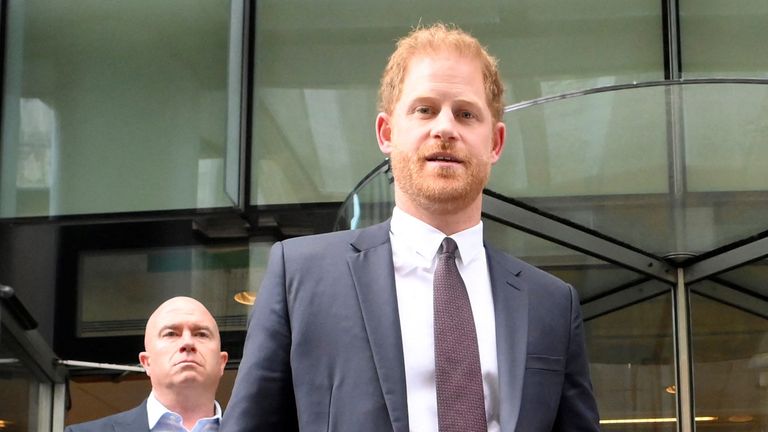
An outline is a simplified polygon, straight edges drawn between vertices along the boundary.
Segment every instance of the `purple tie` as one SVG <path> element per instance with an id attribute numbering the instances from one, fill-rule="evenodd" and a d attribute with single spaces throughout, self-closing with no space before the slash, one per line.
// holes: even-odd
<path id="1" fill-rule="evenodd" d="M 434 311 L 435 367 L 439 432 L 487 432 L 482 379 L 476 331 L 469 299 L 466 289 L 455 262 L 457 245 L 453 239 L 445 237 L 438 253 L 438 260 L 433 283 Z"/>

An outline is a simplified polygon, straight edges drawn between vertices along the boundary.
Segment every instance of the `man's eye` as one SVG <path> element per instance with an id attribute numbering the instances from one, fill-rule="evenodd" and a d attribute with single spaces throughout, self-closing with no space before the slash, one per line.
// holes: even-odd
<path id="1" fill-rule="evenodd" d="M 178 334 L 174 331 L 166 331 L 161 334 L 162 337 L 174 337 Z"/>
<path id="2" fill-rule="evenodd" d="M 420 106 L 415 109 L 415 112 L 419 114 L 429 114 L 431 113 L 431 109 L 429 107 L 425 106 Z"/>
<path id="3" fill-rule="evenodd" d="M 196 335 L 198 337 L 207 338 L 211 335 L 207 332 L 203 331 L 199 332 L 197 332 Z"/>
<path id="4" fill-rule="evenodd" d="M 474 118 L 474 114 L 472 112 L 466 111 L 461 111 L 459 115 L 462 119 L 470 119 Z"/>

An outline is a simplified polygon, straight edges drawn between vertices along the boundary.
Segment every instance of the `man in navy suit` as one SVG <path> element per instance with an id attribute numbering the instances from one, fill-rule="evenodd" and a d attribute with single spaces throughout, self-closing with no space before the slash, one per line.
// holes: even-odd
<path id="1" fill-rule="evenodd" d="M 503 88 L 494 58 L 470 35 L 452 26 L 439 24 L 415 30 L 399 41 L 382 77 L 376 132 L 380 150 L 390 158 L 394 179 L 396 205 L 391 220 L 369 228 L 300 238 L 277 243 L 271 251 L 268 268 L 249 323 L 243 357 L 222 428 L 223 432 L 248 431 L 441 431 L 450 430 L 527 431 L 598 431 L 598 414 L 591 387 L 579 303 L 575 289 L 556 278 L 484 244 L 481 217 L 482 190 L 503 149 L 506 125 L 501 121 Z M 477 398 L 472 413 L 481 420 L 471 429 L 445 420 L 462 418 L 465 407 L 456 415 L 441 408 L 440 379 L 436 373 L 438 328 L 433 285 L 439 255 L 447 249 L 446 236 L 459 247 L 454 260 L 471 306 L 472 344 L 464 349 L 474 353 L 475 376 Z M 471 391 L 468 387 L 446 397 L 459 399 Z"/>
<path id="2" fill-rule="evenodd" d="M 160 305 L 148 319 L 145 334 L 145 351 L 139 354 L 139 359 L 151 381 L 152 390 L 148 398 L 136 408 L 97 420 L 70 426 L 65 430 L 69 432 L 147 432 L 151 430 L 168 431 L 187 430 L 197 432 L 218 430 L 222 411 L 215 399 L 216 390 L 229 355 L 221 351 L 219 330 L 213 316 L 199 301 L 188 297 L 174 297 Z"/>

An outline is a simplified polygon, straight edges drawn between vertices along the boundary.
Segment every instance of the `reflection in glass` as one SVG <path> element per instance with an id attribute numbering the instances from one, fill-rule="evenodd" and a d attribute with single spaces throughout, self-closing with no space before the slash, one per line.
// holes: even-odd
<path id="1" fill-rule="evenodd" d="M 16 172 L 17 176 L 16 183 L 18 190 L 19 205 L 23 207 L 35 207 L 48 208 L 49 195 L 56 196 L 49 191 L 52 186 L 54 174 L 52 170 L 58 149 L 58 124 L 55 112 L 41 100 L 21 98 L 21 115 L 20 134 Z M 35 203 L 36 199 L 43 202 Z"/>
<path id="2" fill-rule="evenodd" d="M 65 3 L 32 0 L 9 3 L 4 66 L 0 184 L 0 218 L 216 207 L 231 206 L 224 192 L 224 160 L 228 135 L 240 133 L 238 124 L 227 128 L 230 3 L 189 0 L 111 2 L 76 0 Z"/>
<path id="3" fill-rule="evenodd" d="M 765 430 L 768 426 L 768 319 L 732 307 L 715 300 L 694 294 L 691 298 L 693 360 L 694 364 L 696 416 L 717 416 L 719 425 L 727 425 L 726 430 L 756 432 Z M 710 284 L 711 281 L 696 285 L 694 292 L 702 285 Z"/>
<path id="4" fill-rule="evenodd" d="M 78 278 L 79 308 L 78 337 L 133 335 L 143 334 L 146 319 L 159 304 L 171 297 L 181 295 L 194 297 L 204 303 L 216 318 L 221 331 L 244 330 L 249 307 L 234 300 L 237 293 L 246 292 L 256 295 L 264 273 L 271 243 L 255 243 L 220 247 L 191 246 L 144 249 L 86 251 L 80 253 Z"/>

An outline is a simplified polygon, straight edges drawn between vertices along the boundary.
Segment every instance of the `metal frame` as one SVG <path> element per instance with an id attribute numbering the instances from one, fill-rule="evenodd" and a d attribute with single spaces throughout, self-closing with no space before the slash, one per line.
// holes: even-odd
<path id="1" fill-rule="evenodd" d="M 483 197 L 483 215 L 498 222 L 575 250 L 661 281 L 674 284 L 676 277 L 667 263 L 652 255 L 638 250 L 609 237 L 592 232 L 588 232 L 586 228 L 567 223 L 552 215 L 546 215 L 542 212 L 535 212 L 486 191 Z"/>
<path id="2" fill-rule="evenodd" d="M 764 237 L 733 248 L 730 248 L 722 252 L 705 259 L 699 261 L 685 268 L 685 280 L 690 284 L 703 280 L 730 270 L 761 259 L 768 256 L 768 237 Z"/>
<path id="3" fill-rule="evenodd" d="M 64 412 L 66 393 L 65 381 L 67 372 L 65 368 L 55 363 L 55 355 L 47 343 L 36 329 L 36 324 L 24 307 L 16 298 L 12 288 L 0 284 L 0 329 L 7 330 L 2 332 L 2 341 L 15 349 L 19 356 L 18 362 L 23 363 L 37 382 L 37 397 L 35 411 L 31 412 L 34 417 L 36 430 L 42 432 L 62 430 L 64 425 Z"/>

